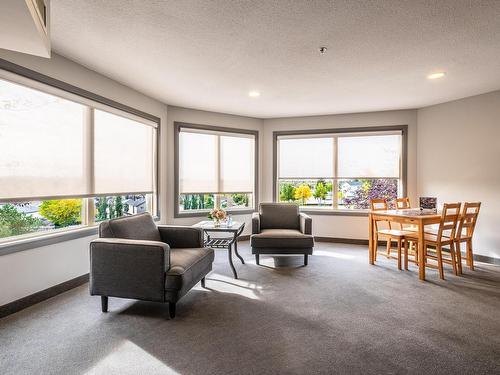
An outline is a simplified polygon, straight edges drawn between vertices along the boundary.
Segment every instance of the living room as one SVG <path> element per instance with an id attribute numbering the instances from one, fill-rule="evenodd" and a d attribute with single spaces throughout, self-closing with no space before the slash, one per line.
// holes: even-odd
<path id="1" fill-rule="evenodd" d="M 500 158 L 500 2 L 483 0 L 422 2 L 378 1 L 87 1 L 8 1 L 0 5 L 0 352 L 2 374 L 143 373 L 215 374 L 236 373 L 496 373 L 499 367 L 500 249 L 499 178 L 496 163 Z M 143 256 L 149 248 L 157 258 Z"/>

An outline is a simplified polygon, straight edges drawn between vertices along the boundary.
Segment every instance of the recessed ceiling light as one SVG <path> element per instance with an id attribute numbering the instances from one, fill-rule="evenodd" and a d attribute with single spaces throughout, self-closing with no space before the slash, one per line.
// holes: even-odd
<path id="1" fill-rule="evenodd" d="M 437 72 L 435 73 L 430 74 L 426 77 L 431 80 L 432 80 L 441 78 L 445 76 L 447 74 L 444 72 Z"/>
<path id="2" fill-rule="evenodd" d="M 258 97 L 260 96 L 260 92 L 258 91 L 250 91 L 248 94 L 248 96 L 252 97 L 256 98 L 254 97 Z"/>

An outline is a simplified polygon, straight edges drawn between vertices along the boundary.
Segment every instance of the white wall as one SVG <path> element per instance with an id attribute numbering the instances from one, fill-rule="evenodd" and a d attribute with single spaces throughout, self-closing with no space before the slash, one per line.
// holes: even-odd
<path id="1" fill-rule="evenodd" d="M 92 237 L 88 237 L 26 251 L 0 256 L 0 305 L 7 303 L 42 290 L 87 273 L 89 269 L 88 244 Z M 167 114 L 167 106 L 138 92 L 60 56 L 53 54 L 51 59 L 41 58 L 8 51 L 0 50 L 0 58 L 4 59 L 116 101 L 161 118 L 160 142 L 161 152 L 160 160 L 167 160 L 166 152 L 167 132 L 162 130 L 166 128 Z M 166 169 L 160 164 L 160 192 L 166 192 Z M 160 212 L 163 216 L 161 221 L 166 222 L 165 214 L 167 207 L 166 200 L 160 197 Z"/>
<path id="2" fill-rule="evenodd" d="M 169 106 L 167 123 L 168 127 L 168 142 L 167 146 L 168 150 L 167 205 L 167 222 L 172 224 L 181 225 L 190 225 L 203 220 L 207 219 L 203 217 L 185 218 L 174 218 L 174 122 L 183 122 L 197 124 L 243 129 L 254 130 L 259 131 L 259 192 L 263 189 L 262 180 L 262 142 L 263 144 L 262 120 L 248 117 L 231 115 Z M 234 220 L 246 222 L 244 234 L 250 234 L 251 230 L 251 214 L 244 215 L 234 215 Z"/>
<path id="3" fill-rule="evenodd" d="M 261 197 L 262 201 L 272 201 L 273 169 L 272 163 L 273 159 L 273 131 L 336 128 L 401 125 L 408 125 L 408 174 L 407 185 L 408 195 L 413 203 L 416 204 L 416 143 L 417 135 L 416 110 L 406 110 L 402 111 L 391 111 L 349 114 L 302 117 L 270 119 L 263 120 L 264 138 L 263 149 L 263 167 L 262 192 Z M 367 217 L 313 215 L 313 234 L 317 236 L 357 239 L 368 239 L 368 222 Z"/>
<path id="4" fill-rule="evenodd" d="M 475 253 L 500 258 L 500 95 L 500 91 L 490 93 L 476 96 L 429 107 L 418 110 L 418 193 L 422 196 L 437 196 L 439 203 L 461 201 L 481 201 L 482 205 L 473 244 Z"/>

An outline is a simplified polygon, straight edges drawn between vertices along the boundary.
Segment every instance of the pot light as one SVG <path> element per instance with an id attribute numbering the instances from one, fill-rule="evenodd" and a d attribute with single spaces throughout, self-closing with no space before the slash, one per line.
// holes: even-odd
<path id="1" fill-rule="evenodd" d="M 258 91 L 250 91 L 248 94 L 249 97 L 251 97 L 255 98 L 260 96 L 260 92 Z"/>
<path id="2" fill-rule="evenodd" d="M 442 78 L 447 74 L 444 72 L 437 72 L 435 73 L 429 74 L 426 78 L 432 80 Z"/>

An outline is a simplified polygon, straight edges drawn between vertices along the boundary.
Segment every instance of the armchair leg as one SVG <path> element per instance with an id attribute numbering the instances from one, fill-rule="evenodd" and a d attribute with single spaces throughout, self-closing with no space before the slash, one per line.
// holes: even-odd
<path id="1" fill-rule="evenodd" d="M 102 312 L 108 312 L 108 296 L 101 296 L 101 304 Z"/>
<path id="2" fill-rule="evenodd" d="M 205 278 L 204 276 L 201 280 L 201 284 L 202 288 L 205 288 Z"/>
<path id="3" fill-rule="evenodd" d="M 308 264 L 308 254 L 304 254 L 304 266 L 307 266 Z"/>
<path id="4" fill-rule="evenodd" d="M 258 265 L 260 265 L 259 258 L 259 254 L 255 254 L 255 258 L 257 266 Z"/>
<path id="5" fill-rule="evenodd" d="M 174 319 L 176 314 L 176 303 L 172 302 L 170 302 L 168 303 L 169 307 L 169 317 L 170 319 Z"/>

